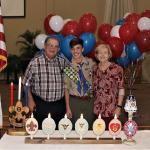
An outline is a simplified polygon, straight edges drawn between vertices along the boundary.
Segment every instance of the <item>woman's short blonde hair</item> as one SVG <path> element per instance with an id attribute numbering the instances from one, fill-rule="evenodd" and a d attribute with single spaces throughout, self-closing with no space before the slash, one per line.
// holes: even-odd
<path id="1" fill-rule="evenodd" d="M 104 48 L 108 49 L 109 58 L 113 57 L 112 56 L 112 52 L 110 46 L 107 44 L 100 44 L 96 47 L 95 52 L 95 53 L 96 58 L 100 50 Z"/>

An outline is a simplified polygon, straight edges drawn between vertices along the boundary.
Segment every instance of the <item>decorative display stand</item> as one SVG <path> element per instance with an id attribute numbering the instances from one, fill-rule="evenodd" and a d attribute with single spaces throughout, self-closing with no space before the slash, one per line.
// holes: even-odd
<path id="1" fill-rule="evenodd" d="M 9 116 L 10 128 L 8 128 L 7 133 L 7 134 L 16 136 L 20 135 L 24 136 L 22 135 L 27 135 L 25 128 L 25 123 L 27 119 L 29 116 L 29 108 L 27 106 L 23 106 L 21 100 L 21 76 L 19 79 L 18 97 L 18 101 L 17 101 L 15 106 L 11 105 L 9 108 Z"/>
<path id="2" fill-rule="evenodd" d="M 78 136 L 79 134 L 79 137 L 69 137 L 69 133 L 70 133 L 72 128 L 72 124 L 70 120 L 68 119 L 66 115 L 65 116 L 64 118 L 60 120 L 58 127 L 59 127 L 59 133 L 64 136 L 60 137 L 53 137 L 52 134 L 54 132 L 55 126 L 54 122 L 52 120 L 47 122 L 45 125 L 45 120 L 43 121 L 44 125 L 45 127 L 41 129 L 44 130 L 44 134 L 47 134 L 45 135 L 51 134 L 51 136 L 50 138 L 46 136 L 47 137 L 36 137 L 30 138 L 32 137 L 26 137 L 25 139 L 25 143 L 28 144 L 121 144 L 122 142 L 121 138 L 116 138 L 114 141 L 113 138 L 106 138 L 88 137 L 88 138 L 83 136 L 88 132 L 88 123 L 84 117 L 83 119 L 83 114 L 81 114 L 80 118 L 76 121 L 75 125 L 75 129 Z M 105 123 L 99 117 L 98 119 L 93 125 L 94 129 L 94 133 L 92 134 L 100 135 L 104 132 L 105 128 Z M 101 130 L 100 127 L 102 127 L 103 128 Z M 47 127 L 51 127 L 49 128 L 47 128 Z M 98 124 L 98 129 L 97 127 Z M 46 126 L 46 128 L 46 131 L 45 129 Z M 29 131 L 28 133 L 30 134 Z M 102 122 L 102 126 L 101 125 Z"/>

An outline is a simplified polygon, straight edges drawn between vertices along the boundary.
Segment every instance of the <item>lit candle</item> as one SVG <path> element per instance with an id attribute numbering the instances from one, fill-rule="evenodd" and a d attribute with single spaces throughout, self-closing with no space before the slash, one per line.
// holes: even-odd
<path id="1" fill-rule="evenodd" d="M 10 87 L 10 106 L 13 106 L 14 96 L 14 86 L 13 82 L 11 82 Z"/>
<path id="2" fill-rule="evenodd" d="M 25 97 L 26 107 L 28 104 L 28 83 L 24 84 L 26 85 L 25 88 Z"/>
<path id="3" fill-rule="evenodd" d="M 19 81 L 18 94 L 18 100 L 21 100 L 21 77 L 19 77 Z"/>

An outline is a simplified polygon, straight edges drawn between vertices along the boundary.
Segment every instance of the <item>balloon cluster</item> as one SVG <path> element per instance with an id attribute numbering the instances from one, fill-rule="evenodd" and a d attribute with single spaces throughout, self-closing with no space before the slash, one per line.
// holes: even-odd
<path id="1" fill-rule="evenodd" d="M 60 46 L 61 52 L 69 59 L 67 60 L 71 60 L 72 56 L 69 44 L 71 40 L 75 37 L 79 37 L 83 40 L 84 50 L 83 54 L 86 55 L 87 55 L 94 49 L 96 42 L 95 36 L 94 34 L 97 28 L 97 22 L 96 18 L 93 14 L 89 13 L 85 13 L 80 17 L 79 21 L 77 21 L 67 18 L 69 19 L 64 19 L 60 16 L 58 15 L 50 14 L 44 18 L 44 28 L 47 35 L 52 36 L 56 38 L 60 41 Z M 44 41 L 46 37 L 46 35 L 41 34 L 36 37 L 35 42 L 36 46 L 40 49 L 43 49 L 44 45 Z"/>
<path id="2" fill-rule="evenodd" d="M 97 33 L 99 41 L 96 41 L 95 35 L 94 35 L 97 29 L 97 21 L 94 15 L 90 13 L 86 13 L 82 15 L 79 19 L 79 21 L 73 20 L 69 18 L 64 20 L 60 15 L 50 14 L 44 18 L 44 27 L 46 34 L 41 34 L 36 37 L 35 42 L 36 46 L 40 49 L 43 49 L 45 39 L 47 35 L 52 36 L 56 38 L 60 41 L 60 45 L 61 53 L 66 56 L 70 61 L 72 57 L 69 44 L 71 40 L 75 37 L 79 37 L 83 40 L 84 44 L 84 50 L 83 54 L 93 58 L 95 54 L 94 51 L 96 44 L 107 43 L 111 46 L 113 56 L 121 66 L 126 67 L 132 62 L 136 61 L 136 60 L 141 58 L 142 53 L 146 52 L 150 50 L 150 10 L 146 10 L 140 14 L 134 13 L 127 13 L 121 18 L 117 21 L 115 26 L 108 24 L 103 24 L 99 25 Z"/>
<path id="3" fill-rule="evenodd" d="M 117 61 L 121 66 L 126 67 L 133 62 L 139 60 L 144 52 L 150 51 L 150 10 L 146 10 L 140 14 L 134 13 L 129 13 L 125 14 L 123 18 L 121 18 L 117 21 L 115 26 L 113 26 L 109 24 L 101 24 L 98 29 L 98 37 L 102 40 L 109 44 L 112 50 L 113 56 L 113 57 L 117 59 Z"/>

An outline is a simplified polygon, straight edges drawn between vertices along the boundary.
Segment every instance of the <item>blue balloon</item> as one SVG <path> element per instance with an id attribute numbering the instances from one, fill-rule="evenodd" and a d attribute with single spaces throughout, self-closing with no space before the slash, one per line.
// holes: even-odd
<path id="1" fill-rule="evenodd" d="M 44 54 L 45 49 L 43 48 L 41 49 L 40 50 L 40 55 Z"/>
<path id="2" fill-rule="evenodd" d="M 125 57 L 121 57 L 117 59 L 117 63 L 123 67 L 126 68 L 124 67 L 128 67 L 128 66 L 130 62 L 130 61 L 126 55 Z"/>
<path id="3" fill-rule="evenodd" d="M 84 49 L 83 54 L 84 55 L 86 55 L 90 53 L 93 49 L 95 47 L 96 41 L 94 34 L 86 32 L 82 34 L 81 34 L 80 38 L 82 39 L 84 43 L 83 44 Z"/>
<path id="4" fill-rule="evenodd" d="M 130 43 L 130 44 L 126 46 L 126 51 L 127 55 L 130 60 L 131 61 L 135 61 L 140 57 L 141 57 L 142 54 L 138 48 L 135 42 L 134 42 Z"/>
<path id="5" fill-rule="evenodd" d="M 49 36 L 57 39 L 59 39 L 57 40 L 61 43 L 64 38 L 65 37 L 61 34 L 53 34 Z"/>
<path id="6" fill-rule="evenodd" d="M 66 62 L 69 66 L 70 64 L 70 62 L 66 56 L 60 51 L 58 52 L 58 56 L 64 59 L 65 59 Z"/>
<path id="7" fill-rule="evenodd" d="M 72 35 L 69 35 L 65 37 L 61 43 L 61 47 L 59 48 L 61 48 L 61 52 L 69 59 L 67 60 L 71 60 L 72 59 L 72 55 L 70 45 L 70 41 L 74 38 L 76 37 Z"/>
<path id="8" fill-rule="evenodd" d="M 116 25 L 123 25 L 125 23 L 125 19 L 124 18 L 120 18 L 116 23 Z"/>

